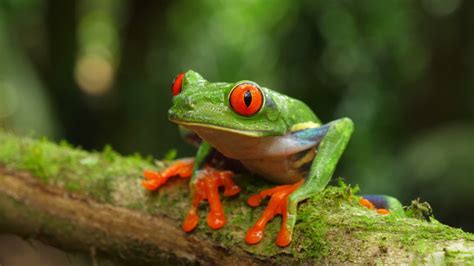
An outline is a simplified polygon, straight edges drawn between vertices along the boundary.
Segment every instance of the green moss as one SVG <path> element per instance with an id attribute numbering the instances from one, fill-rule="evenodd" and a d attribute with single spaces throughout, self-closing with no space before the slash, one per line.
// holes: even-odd
<path id="1" fill-rule="evenodd" d="M 106 146 L 102 152 L 95 152 L 89 153 L 78 149 L 74 149 L 67 142 L 62 141 L 60 145 L 56 145 L 44 139 L 37 141 L 27 138 L 18 138 L 12 135 L 5 133 L 0 133 L 0 162 L 10 168 L 25 170 L 40 178 L 44 183 L 62 186 L 71 191 L 75 192 L 84 193 L 100 201 L 111 202 L 112 193 L 115 179 L 121 176 L 139 178 L 141 170 L 145 168 L 157 168 L 141 158 L 136 156 L 127 157 L 123 157 L 114 151 L 110 146 Z"/>
<path id="2" fill-rule="evenodd" d="M 300 204 L 293 242 L 288 248 L 279 248 L 274 243 L 281 221 L 279 217 L 270 222 L 265 231 L 265 236 L 260 244 L 249 246 L 243 241 L 246 232 L 263 212 L 265 205 L 255 208 L 249 207 L 246 202 L 249 196 L 272 185 L 257 177 L 238 174 L 234 179 L 242 189 L 241 195 L 222 199 L 228 223 L 223 229 L 215 231 L 206 226 L 207 203 L 200 207 L 201 222 L 192 234 L 211 237 L 225 247 L 237 246 L 257 256 L 272 256 L 276 262 L 286 263 L 310 258 L 322 262 L 326 259 L 336 256 L 343 262 L 357 262 L 362 263 L 360 254 L 370 249 L 375 259 L 383 259 L 387 252 L 399 249 L 413 250 L 417 254 L 424 255 L 440 248 L 432 243 L 439 240 L 444 241 L 458 240 L 474 241 L 474 235 L 444 225 L 432 218 L 430 223 L 423 219 L 405 218 L 392 215 L 382 216 L 373 211 L 359 206 L 358 188 L 349 186 L 340 180 L 338 186 L 328 187 L 322 192 Z M 121 156 L 108 145 L 100 152 L 88 152 L 74 148 L 66 142 L 57 145 L 45 140 L 34 140 L 27 138 L 19 138 L 12 135 L 0 132 L 0 163 L 11 169 L 30 171 L 46 184 L 61 186 L 74 193 L 87 195 L 95 200 L 156 215 L 163 215 L 181 222 L 189 207 L 189 191 L 187 181 L 179 179 L 172 179 L 158 191 L 151 193 L 144 190 L 141 185 L 143 169 L 161 169 L 167 165 L 161 162 L 152 165 L 152 158 L 143 158 L 137 154 L 126 157 Z M 454 249 L 445 254 L 447 258 L 459 256 Z M 373 243 L 378 243 L 374 248 Z"/>
<path id="3" fill-rule="evenodd" d="M 445 261 L 447 265 L 462 265 L 460 264 L 467 265 L 474 265 L 474 253 L 471 251 L 462 251 L 456 250 L 452 251 L 448 250 L 444 250 L 446 261 Z"/>
<path id="4" fill-rule="evenodd" d="M 178 154 L 176 149 L 172 149 L 168 151 L 165 155 L 163 159 L 165 161 L 171 161 L 176 159 L 177 158 L 177 154 Z"/>

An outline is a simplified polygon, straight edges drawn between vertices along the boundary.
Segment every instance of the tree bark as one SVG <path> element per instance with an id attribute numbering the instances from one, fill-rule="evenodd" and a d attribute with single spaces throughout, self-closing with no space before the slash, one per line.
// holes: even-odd
<path id="1" fill-rule="evenodd" d="M 52 241 L 57 245 L 84 251 L 96 248 L 111 255 L 118 254 L 124 259 L 129 259 L 146 262 L 166 260 L 182 260 L 186 262 L 206 262 L 231 264 L 237 262 L 250 263 L 254 260 L 250 255 L 238 250 L 231 256 L 227 256 L 220 246 L 211 240 L 191 236 L 187 237 L 180 229 L 176 222 L 164 216 L 153 216 L 106 204 L 102 204 L 83 196 L 72 194 L 57 187 L 42 185 L 35 177 L 25 172 L 9 171 L 2 167 L 0 171 L 0 201 L 2 213 L 2 227 L 19 234 Z"/>
<path id="2" fill-rule="evenodd" d="M 140 188 L 141 172 L 144 168 L 161 168 L 165 165 L 161 161 L 154 165 L 136 156 L 122 157 L 108 148 L 101 152 L 88 152 L 72 148 L 67 144 L 57 145 L 44 140 L 39 141 L 18 137 L 0 132 L 0 231 L 38 239 L 66 250 L 89 252 L 127 263 L 142 264 L 169 262 L 213 264 L 334 263 L 474 263 L 474 235 L 441 224 L 435 220 L 429 222 L 413 218 L 382 216 L 358 206 L 357 197 L 351 187 L 346 185 L 328 188 L 322 193 L 300 205 L 293 243 L 287 248 L 277 248 L 274 242 L 281 219 L 275 219 L 269 224 L 263 241 L 259 245 L 249 246 L 243 240 L 246 231 L 262 212 L 263 207 L 254 209 L 246 205 L 246 200 L 250 194 L 270 185 L 260 180 L 247 176 L 237 176 L 236 180 L 243 190 L 241 195 L 223 200 L 228 223 L 223 229 L 215 231 L 207 227 L 204 217 L 208 206 L 202 207 L 200 224 L 194 232 L 186 234 L 179 227 L 189 205 L 188 188 L 185 180 L 172 180 L 156 193 L 149 193 Z"/>

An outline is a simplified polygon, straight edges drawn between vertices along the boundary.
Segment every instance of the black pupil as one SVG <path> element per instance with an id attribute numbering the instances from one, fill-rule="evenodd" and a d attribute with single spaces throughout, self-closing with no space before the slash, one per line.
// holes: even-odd
<path id="1" fill-rule="evenodd" d="M 247 108 L 251 105 L 252 99 L 252 95 L 250 91 L 246 91 L 244 95 L 244 100 L 245 104 L 247 107 Z"/>

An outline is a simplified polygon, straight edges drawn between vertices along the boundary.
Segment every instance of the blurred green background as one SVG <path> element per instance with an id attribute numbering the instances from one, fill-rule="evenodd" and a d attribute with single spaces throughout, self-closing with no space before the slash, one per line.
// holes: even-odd
<path id="1" fill-rule="evenodd" d="M 196 70 L 210 81 L 235 81 L 249 78 L 265 86 L 303 100 L 326 122 L 346 115 L 355 121 L 356 130 L 336 173 L 351 183 L 360 185 L 363 193 L 388 194 L 398 197 L 406 204 L 417 197 L 431 202 L 438 220 L 474 232 L 474 1 L 452 0 L 317 1 L 313 0 L 231 1 L 205 0 L 188 1 L 62 0 L 1 0 L 0 5 L 0 126 L 23 135 L 46 136 L 54 140 L 64 139 L 86 149 L 101 149 L 108 143 L 123 154 L 140 153 L 161 158 L 171 149 L 177 148 L 180 156 L 192 155 L 193 149 L 180 140 L 176 127 L 166 120 L 171 97 L 170 84 L 178 72 L 190 69 Z"/>

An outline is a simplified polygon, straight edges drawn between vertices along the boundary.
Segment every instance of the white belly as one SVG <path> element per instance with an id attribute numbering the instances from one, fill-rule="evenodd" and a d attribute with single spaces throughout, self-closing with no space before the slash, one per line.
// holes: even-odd
<path id="1" fill-rule="evenodd" d="M 195 132 L 203 139 L 225 156 L 229 158 L 241 161 L 246 168 L 254 172 L 271 181 L 279 183 L 293 183 L 304 177 L 299 165 L 295 163 L 294 155 L 310 149 L 316 145 L 316 142 L 301 141 L 289 135 L 281 136 L 255 137 L 248 136 L 226 131 L 213 129 L 200 126 L 186 126 L 190 129 Z"/>

